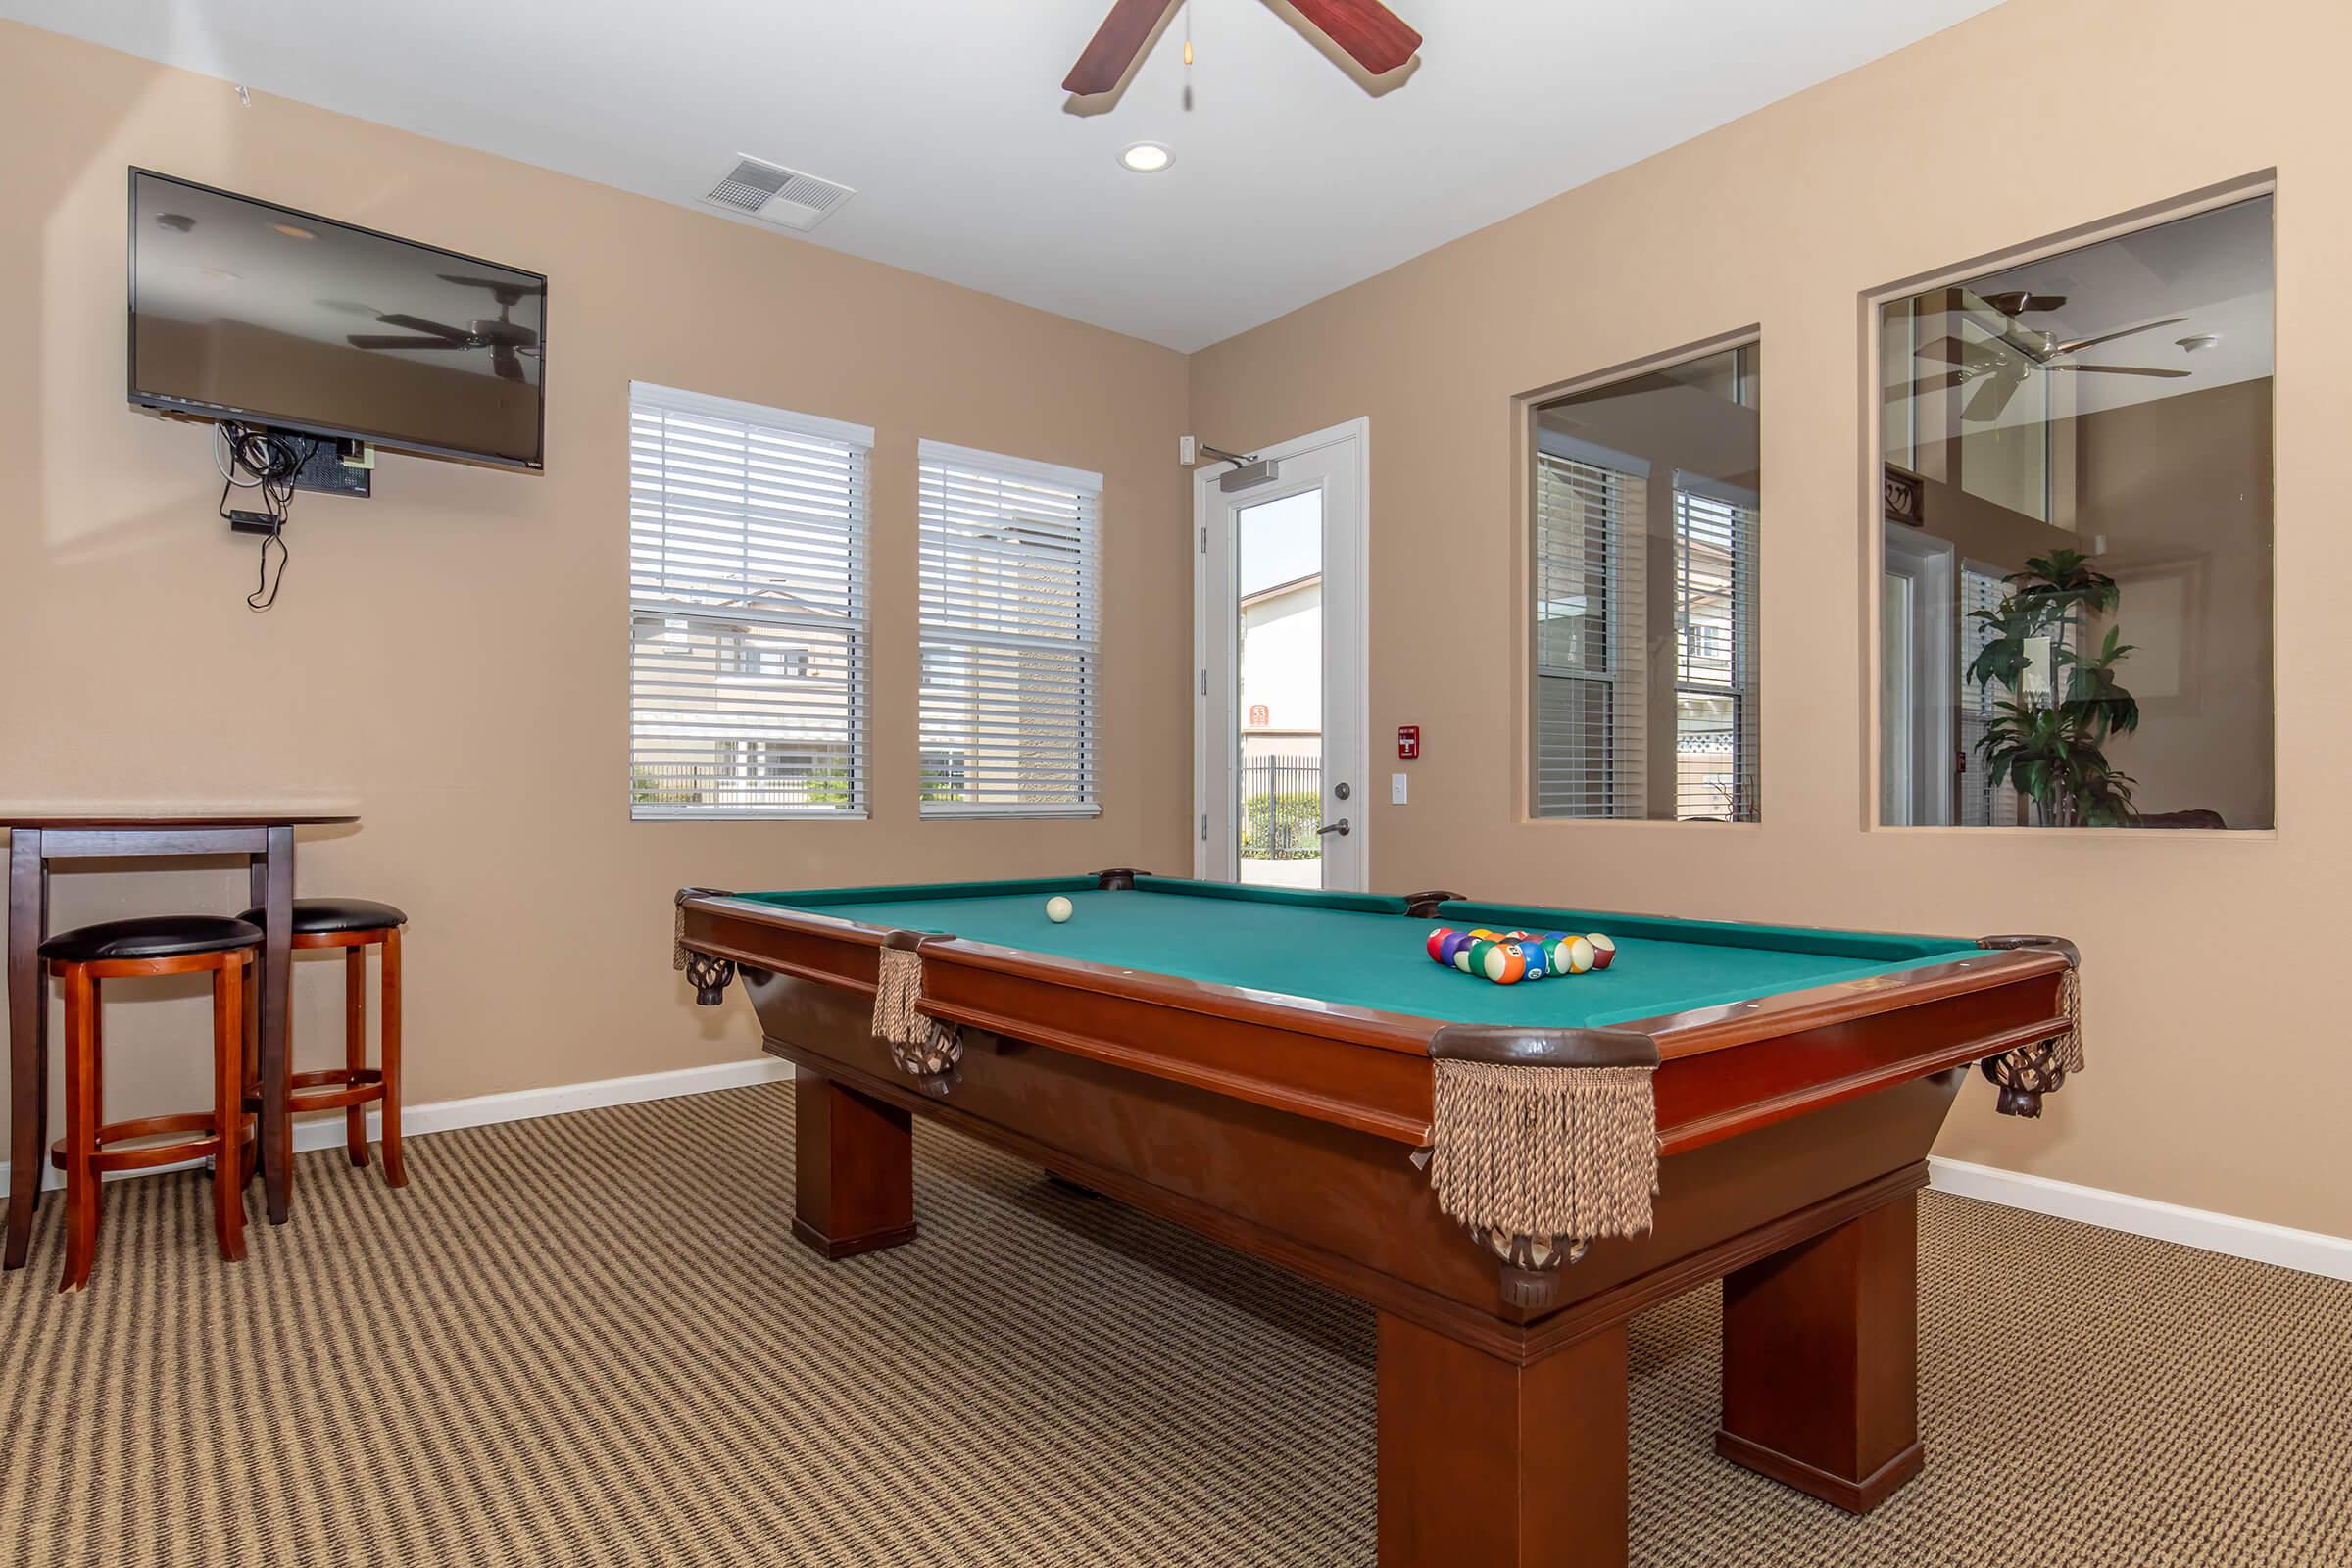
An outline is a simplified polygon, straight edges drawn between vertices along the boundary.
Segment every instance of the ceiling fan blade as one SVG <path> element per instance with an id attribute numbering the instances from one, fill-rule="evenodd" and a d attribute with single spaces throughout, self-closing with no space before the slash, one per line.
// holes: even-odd
<path id="1" fill-rule="evenodd" d="M 1396 70 L 1409 61 L 1422 44 L 1422 36 L 1376 0 L 1291 0 L 1292 7 L 1375 77 Z"/>
<path id="2" fill-rule="evenodd" d="M 468 347 L 465 340 L 442 337 L 414 337 L 383 334 L 356 334 L 346 338 L 350 345 L 365 349 L 401 349 L 455 350 Z"/>
<path id="3" fill-rule="evenodd" d="M 459 274 L 435 274 L 443 281 L 489 290 L 495 293 L 512 293 L 517 298 L 543 295 L 545 291 L 545 283 L 528 283 L 508 279 L 487 279 Z"/>
<path id="4" fill-rule="evenodd" d="M 2095 365 L 2056 364 L 2043 367 L 2047 370 L 2062 371 L 2123 374 L 2164 378 L 2180 378 L 2189 376 L 2192 372 L 2185 369 Z"/>
<path id="5" fill-rule="evenodd" d="M 448 339 L 455 343 L 464 343 L 469 334 L 463 329 L 405 314 L 382 315 L 376 318 L 380 324 L 396 326 Z"/>
<path id="6" fill-rule="evenodd" d="M 1962 420 L 1972 422 L 1987 422 L 1997 418 L 2012 399 L 2023 378 L 2002 377 L 1989 378 L 1969 399 L 1962 412 Z"/>
<path id="7" fill-rule="evenodd" d="M 2168 325 L 2183 323 L 2188 318 L 2171 318 L 2092 337 L 2071 340 L 2058 344 L 2051 352 L 2055 354 L 2071 354 L 2085 348 Z"/>
<path id="8" fill-rule="evenodd" d="M 2008 363 L 2009 356 L 1990 346 L 1947 335 L 1916 350 L 1917 357 L 1937 359 L 1972 368 L 1989 368 Z"/>
<path id="9" fill-rule="evenodd" d="M 2046 312 L 2063 308 L 2067 302 L 2067 295 L 2039 294 L 2024 290 L 2013 290 L 1980 296 L 1985 304 L 2005 317 L 2014 318 L 2030 312 Z"/>
<path id="10" fill-rule="evenodd" d="M 1141 49 L 1169 9 L 1173 0 L 1117 0 L 1061 85 L 1065 91 L 1081 96 L 1093 96 L 1110 91 L 1124 78 Z"/>
<path id="11" fill-rule="evenodd" d="M 1936 376 L 1919 378 L 1907 384 L 1890 385 L 1885 389 L 1885 400 L 1889 403 L 1897 403 L 1910 398 L 1929 396 L 1964 385 L 1970 378 L 1962 370 L 1952 369 Z"/>

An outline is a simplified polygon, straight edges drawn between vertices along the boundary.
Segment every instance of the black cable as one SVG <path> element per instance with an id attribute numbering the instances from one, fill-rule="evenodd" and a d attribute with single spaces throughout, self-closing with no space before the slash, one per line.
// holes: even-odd
<path id="1" fill-rule="evenodd" d="M 271 526 L 261 547 L 256 589 L 245 598 L 250 609 L 264 612 L 273 606 L 291 555 L 283 537 L 298 475 L 320 447 L 318 438 L 297 439 L 274 432 L 231 423 L 220 427 L 228 458 L 222 468 L 225 482 L 219 509 L 221 516 L 233 522 L 227 503 L 239 467 L 253 476 L 247 487 L 258 489 Z M 270 572 L 270 547 L 277 549 L 278 563 L 274 579 Z"/>

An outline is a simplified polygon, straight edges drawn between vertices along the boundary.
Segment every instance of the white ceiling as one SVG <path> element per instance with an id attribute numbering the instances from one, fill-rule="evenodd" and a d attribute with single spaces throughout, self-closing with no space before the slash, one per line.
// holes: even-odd
<path id="1" fill-rule="evenodd" d="M 1369 87 L 1325 58 L 1279 0 L 1189 0 L 1197 59 L 1186 108 L 1180 11 L 1114 104 L 1074 105 L 1057 87 L 1111 0 L 0 0 L 0 14 L 300 100 L 692 207 L 742 152 L 852 185 L 859 193 L 808 238 L 777 232 L 777 245 L 816 242 L 1190 351 L 1230 335 L 1983 11 L 1995 0 L 1393 0 L 1426 40 L 1417 63 Z M 1120 148 L 1146 138 L 1175 149 L 1173 169 L 1144 177 L 1116 166 Z"/>

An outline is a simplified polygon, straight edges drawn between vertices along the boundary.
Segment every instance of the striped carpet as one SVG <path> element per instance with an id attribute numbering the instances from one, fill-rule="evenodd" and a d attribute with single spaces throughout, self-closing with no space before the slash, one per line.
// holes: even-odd
<path id="1" fill-rule="evenodd" d="M 57 1568 L 595 1565 L 1369 1565 L 1373 1559 L 1372 1320 L 1352 1303 L 928 1128 L 918 1145 L 921 1242 L 895 1252 L 825 1266 L 790 1240 L 790 1086 L 778 1085 L 416 1139 L 404 1194 L 327 1152 L 303 1156 L 295 1225 L 256 1229 L 246 1264 L 214 1258 L 199 1180 L 182 1174 L 114 1185 L 92 1292 L 55 1297 L 60 1204 L 47 1204 L 32 1265 L 0 1285 L 0 1561 Z M 1646 1565 L 2300 1567 L 2352 1563 L 2352 1287 L 1934 1195 L 1924 1222 L 1926 1477 L 1860 1522 L 1712 1457 L 1717 1293 L 1702 1290 L 1640 1320 L 1634 1332 L 1634 1561 Z"/>

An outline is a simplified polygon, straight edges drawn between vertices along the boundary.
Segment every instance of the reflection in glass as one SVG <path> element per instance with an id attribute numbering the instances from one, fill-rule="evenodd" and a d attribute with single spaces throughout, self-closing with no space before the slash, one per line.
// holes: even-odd
<path id="1" fill-rule="evenodd" d="M 2273 202 L 2264 196 L 1886 304 L 1880 315 L 1887 571 L 1905 580 L 1881 601 L 1881 817 L 1889 824 L 2269 827 L 2273 821 L 2272 581 Z"/>
<path id="2" fill-rule="evenodd" d="M 1760 761 L 1756 637 L 1759 350 L 1746 344 L 1547 403 L 1535 411 L 1531 578 L 1533 645 L 1532 805 L 1536 815 L 1738 821 L 1758 819 Z"/>

